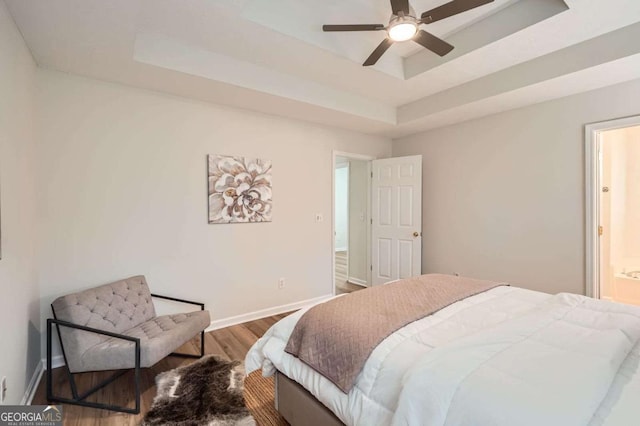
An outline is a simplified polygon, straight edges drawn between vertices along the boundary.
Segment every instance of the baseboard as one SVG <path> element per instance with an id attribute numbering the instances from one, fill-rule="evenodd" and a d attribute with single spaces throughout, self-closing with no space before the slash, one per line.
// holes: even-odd
<path id="1" fill-rule="evenodd" d="M 25 391 L 25 393 L 19 405 L 30 405 L 33 399 L 39 383 L 41 379 L 44 372 L 44 366 L 43 362 L 38 362 L 36 368 L 28 385 Z"/>
<path id="2" fill-rule="evenodd" d="M 254 320 L 287 312 L 300 309 L 305 307 L 325 301 L 333 297 L 333 295 L 327 295 L 315 298 L 293 303 L 260 310 L 244 314 L 217 320 L 211 322 L 211 325 L 206 330 L 207 332 Z"/>
<path id="3" fill-rule="evenodd" d="M 357 278 L 349 277 L 347 278 L 347 282 L 357 285 L 361 286 L 368 287 L 368 284 L 366 280 L 362 280 Z"/>
<path id="4" fill-rule="evenodd" d="M 64 358 L 62 355 L 52 356 L 52 369 L 58 368 L 63 366 L 65 365 Z M 42 359 L 43 371 L 46 371 L 46 358 Z"/>

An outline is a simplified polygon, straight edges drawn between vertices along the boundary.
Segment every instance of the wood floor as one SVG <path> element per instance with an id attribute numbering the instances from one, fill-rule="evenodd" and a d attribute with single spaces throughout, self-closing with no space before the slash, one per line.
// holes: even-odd
<path id="1" fill-rule="evenodd" d="M 335 251 L 335 276 L 336 294 L 342 294 L 349 293 L 363 289 L 364 287 L 359 285 L 353 284 L 348 282 L 348 274 L 347 265 L 348 255 L 347 251 Z"/>
<path id="2" fill-rule="evenodd" d="M 141 412 L 138 416 L 70 405 L 63 405 L 64 425 L 90 425 L 111 426 L 138 425 L 150 407 L 156 392 L 154 380 L 157 374 L 192 362 L 195 360 L 169 356 L 150 368 L 141 370 L 142 393 L 141 398 Z M 229 360 L 244 360 L 246 354 L 255 341 L 265 333 L 274 323 L 291 313 L 285 313 L 210 332 L 205 334 L 205 346 L 207 354 L 215 354 Z M 133 388 L 135 382 L 131 371 L 87 400 L 119 405 L 129 404 L 133 408 L 134 395 Z M 107 377 L 109 373 L 86 373 L 76 375 L 79 390 L 87 389 Z M 62 367 L 54 370 L 54 393 L 63 396 L 70 396 L 68 381 Z M 46 398 L 45 381 L 44 376 L 38 387 L 32 403 L 36 405 L 47 405 Z M 199 337 L 183 346 L 176 352 L 187 352 L 195 354 L 199 352 Z"/>

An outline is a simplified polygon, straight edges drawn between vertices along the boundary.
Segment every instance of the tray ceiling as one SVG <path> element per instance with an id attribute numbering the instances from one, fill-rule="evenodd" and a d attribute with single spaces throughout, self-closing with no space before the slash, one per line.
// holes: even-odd
<path id="1" fill-rule="evenodd" d="M 385 33 L 322 33 L 321 24 L 364 23 L 387 23 L 391 12 L 388 0 L 60 0 L 37 1 L 5 0 L 39 66 L 202 100 L 395 137 L 637 78 L 640 68 L 640 3 L 636 0 L 501 0 L 424 27 L 457 47 L 443 59 L 410 42 L 394 45 L 375 67 L 362 68 L 361 63 L 381 40 Z M 410 3 L 418 13 L 443 3 L 436 0 L 415 0 Z"/>

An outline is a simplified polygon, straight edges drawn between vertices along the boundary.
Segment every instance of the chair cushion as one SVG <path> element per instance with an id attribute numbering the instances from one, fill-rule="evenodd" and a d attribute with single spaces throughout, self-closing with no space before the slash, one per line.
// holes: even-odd
<path id="1" fill-rule="evenodd" d="M 210 324 L 209 311 L 196 311 L 188 313 L 162 316 L 153 318 L 122 333 L 128 336 L 140 338 L 141 342 L 141 367 L 150 367 L 207 328 Z M 109 338 L 104 341 L 86 350 L 81 357 L 81 365 L 71 372 L 123 369 L 135 367 L 135 358 L 134 343 L 115 338 Z"/>
<path id="2" fill-rule="evenodd" d="M 150 319 L 155 317 L 155 311 L 148 285 L 144 276 L 135 276 L 108 284 L 78 292 L 57 298 L 52 304 L 52 308 L 57 319 L 63 320 L 116 333 L 121 333 Z"/>
<path id="3" fill-rule="evenodd" d="M 140 275 L 132 277 L 57 298 L 52 304 L 54 315 L 57 319 L 102 330 L 121 334 L 125 331 L 137 326 L 155 317 L 156 313 L 145 277 Z M 71 329 L 67 327 L 60 327 L 60 334 L 66 353 L 67 362 L 72 371 L 82 371 L 80 356 L 88 349 L 108 339 L 106 336 L 84 331 Z"/>

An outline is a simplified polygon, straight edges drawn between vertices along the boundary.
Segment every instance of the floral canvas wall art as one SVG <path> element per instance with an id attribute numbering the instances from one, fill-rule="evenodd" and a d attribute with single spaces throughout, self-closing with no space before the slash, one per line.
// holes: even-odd
<path id="1" fill-rule="evenodd" d="M 209 223 L 237 223 L 270 222 L 272 210 L 272 168 L 271 161 L 253 158 L 217 155 L 208 155 L 208 171 Z"/>

